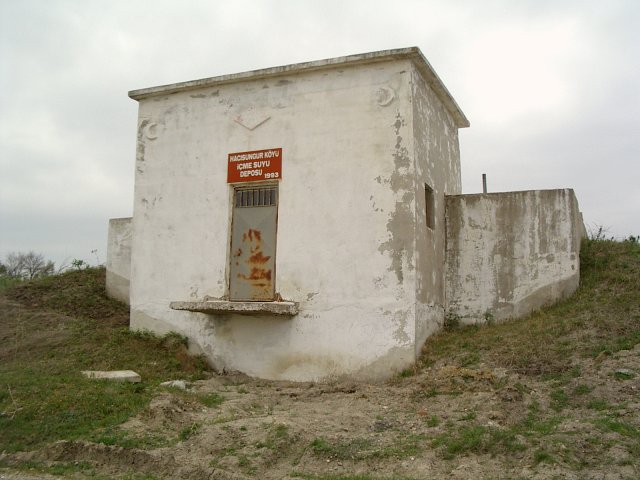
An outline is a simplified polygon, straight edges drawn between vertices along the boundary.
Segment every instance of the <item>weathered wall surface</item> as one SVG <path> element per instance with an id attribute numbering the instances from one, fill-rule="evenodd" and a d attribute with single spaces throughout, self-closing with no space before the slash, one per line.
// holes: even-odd
<path id="1" fill-rule="evenodd" d="M 416 354 L 418 354 L 427 337 L 442 325 L 445 312 L 445 278 L 444 274 L 445 252 L 445 195 L 461 194 L 460 155 L 459 151 L 458 132 L 454 119 L 427 84 L 424 78 L 414 65 L 412 70 L 413 114 L 413 137 L 415 173 L 410 177 L 412 188 L 405 193 L 407 198 L 415 199 L 415 232 L 416 304 Z M 425 192 L 425 183 L 434 191 L 433 217 L 434 223 L 429 228 L 426 217 L 427 211 Z"/>
<path id="2" fill-rule="evenodd" d="M 134 208 L 131 325 L 133 329 L 149 329 L 160 333 L 173 330 L 191 337 L 194 347 L 205 353 L 219 369 L 233 369 L 270 379 L 312 380 L 347 374 L 363 379 L 387 377 L 415 361 L 416 316 L 415 219 L 415 185 L 405 179 L 414 175 L 410 60 L 398 60 L 255 79 L 152 97 L 140 101 Z M 225 298 L 228 292 L 228 260 L 231 187 L 226 183 L 227 153 L 283 147 L 283 169 L 278 216 L 276 289 L 284 299 L 299 302 L 300 314 L 290 319 L 269 316 L 209 315 L 170 310 L 169 301 Z"/>
<path id="3" fill-rule="evenodd" d="M 131 260 L 132 226 L 132 218 L 116 218 L 109 220 L 106 272 L 106 291 L 107 295 L 129 305 Z"/>
<path id="4" fill-rule="evenodd" d="M 460 316 L 465 323 L 483 322 L 490 318 L 498 320 L 521 317 L 539 308 L 572 294 L 579 285 L 579 249 L 584 229 L 576 198 L 572 189 L 559 189 L 455 196 L 447 197 L 447 300 L 448 314 Z"/>

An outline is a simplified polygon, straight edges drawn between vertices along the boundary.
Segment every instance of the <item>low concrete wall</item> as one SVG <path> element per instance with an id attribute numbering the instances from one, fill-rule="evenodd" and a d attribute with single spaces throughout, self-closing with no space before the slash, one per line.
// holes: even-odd
<path id="1" fill-rule="evenodd" d="M 521 317 L 545 305 L 553 303 L 572 294 L 579 285 L 579 251 L 584 228 L 574 192 L 570 189 L 559 189 L 453 196 L 447 197 L 447 249 L 446 262 L 448 315 L 459 316 L 464 323 L 481 323 L 491 319 L 498 320 Z"/>
<path id="2" fill-rule="evenodd" d="M 106 272 L 106 295 L 128 304 L 130 296 L 129 291 L 131 264 L 132 222 L 132 218 L 127 218 L 109 219 Z"/>

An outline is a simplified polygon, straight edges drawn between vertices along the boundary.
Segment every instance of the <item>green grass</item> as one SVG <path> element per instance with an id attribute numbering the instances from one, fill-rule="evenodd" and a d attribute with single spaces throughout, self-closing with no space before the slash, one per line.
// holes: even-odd
<path id="1" fill-rule="evenodd" d="M 459 421 L 468 421 L 475 420 L 477 416 L 477 414 L 475 411 L 472 411 L 468 412 L 461 417 L 460 417 Z"/>
<path id="2" fill-rule="evenodd" d="M 411 368 L 409 368 L 401 371 L 398 375 L 401 378 L 406 378 L 414 376 L 416 373 L 415 369 Z"/>
<path id="3" fill-rule="evenodd" d="M 416 456 L 427 446 L 426 438 L 422 435 L 410 434 L 401 434 L 393 438 L 390 443 L 381 444 L 372 439 L 366 438 L 357 438 L 346 440 L 329 440 L 322 437 L 315 438 L 310 445 L 311 450 L 315 455 L 331 459 L 360 461 L 365 460 L 392 458 L 401 459 Z"/>
<path id="4" fill-rule="evenodd" d="M 126 448 L 148 449 L 164 447 L 174 445 L 179 439 L 168 437 L 158 434 L 146 434 L 142 436 L 132 436 L 115 425 L 107 427 L 92 435 L 89 439 L 94 442 L 106 445 L 119 446 Z"/>
<path id="5" fill-rule="evenodd" d="M 318 475 L 299 473 L 292 473 L 290 476 L 294 478 L 300 478 L 304 480 L 413 480 L 408 477 L 401 477 L 397 476 L 387 477 L 388 476 L 383 477 L 367 475 L 356 474 L 338 475 L 331 474 L 323 475 Z"/>
<path id="6" fill-rule="evenodd" d="M 93 467 L 87 462 L 60 462 L 53 465 L 47 465 L 41 462 L 31 461 L 26 460 L 22 463 L 22 467 L 36 472 L 59 476 L 80 473 L 87 475 L 95 476 L 96 473 Z M 0 467 L 9 466 L 0 461 L 0 462 Z"/>
<path id="7" fill-rule="evenodd" d="M 211 394 L 199 395 L 196 397 L 202 404 L 208 407 L 213 408 L 220 406 L 224 402 L 224 398 L 222 395 L 215 393 L 209 393 Z"/>
<path id="8" fill-rule="evenodd" d="M 431 428 L 437 427 L 440 423 L 440 422 L 439 418 L 435 415 L 431 415 L 426 421 L 427 426 Z"/>
<path id="9" fill-rule="evenodd" d="M 107 476 L 99 474 L 91 464 L 87 462 L 57 462 L 54 464 L 25 460 L 20 463 L 21 468 L 27 471 L 32 475 L 37 472 L 50 475 L 59 476 L 62 478 L 76 478 L 77 474 L 82 476 L 79 478 L 90 478 L 94 480 L 112 480 L 113 476 Z M 158 477 L 151 475 L 135 473 L 128 473 L 130 474 L 118 475 L 118 480 L 158 480 Z M 0 459 L 0 468 L 7 467 L 11 467 Z"/>
<path id="10" fill-rule="evenodd" d="M 570 401 L 569 397 L 563 389 L 560 388 L 552 391 L 550 396 L 551 400 L 551 407 L 555 410 L 559 412 L 560 411 L 568 406 Z"/>
<path id="11" fill-rule="evenodd" d="M 314 453 L 321 455 L 328 455 L 328 456 L 332 455 L 335 451 L 334 447 L 325 439 L 321 437 L 319 437 L 312 440 L 311 447 Z"/>
<path id="12" fill-rule="evenodd" d="M 591 398 L 593 399 L 588 400 L 587 405 L 586 403 L 587 408 L 599 411 L 610 410 L 614 408 L 615 407 L 605 400 L 596 398 Z"/>
<path id="13" fill-rule="evenodd" d="M 530 437 L 537 436 L 537 437 L 550 435 L 556 432 L 557 426 L 561 423 L 562 419 L 561 417 L 553 415 L 549 416 L 544 414 L 540 407 L 537 403 L 534 403 L 529 406 L 527 415 L 523 421 L 512 428 L 517 432 L 525 436 Z"/>
<path id="14" fill-rule="evenodd" d="M 590 393 L 593 389 L 593 388 L 587 385 L 577 385 L 573 390 L 573 394 L 576 395 L 584 395 Z"/>
<path id="15" fill-rule="evenodd" d="M 185 441 L 197 434 L 202 427 L 202 425 L 194 422 L 190 425 L 186 427 L 183 428 L 180 432 L 178 437 L 180 441 Z"/>
<path id="16" fill-rule="evenodd" d="M 187 352 L 185 339 L 175 334 L 159 337 L 146 333 L 133 333 L 128 330 L 128 307 L 104 296 L 104 269 L 86 269 L 23 283 L 6 289 L 3 294 L 10 299 L 25 304 L 27 309 L 5 313 L 1 327 L 3 334 L 13 339 L 0 349 L 0 450 L 13 451 L 30 450 L 57 440 L 112 441 L 119 444 L 127 444 L 126 436 L 114 433 L 113 429 L 147 406 L 158 384 L 172 378 L 199 379 L 207 367 L 203 359 L 190 357 Z M 108 370 L 133 369 L 143 377 L 139 384 L 89 380 L 82 376 L 81 370 Z M 221 399 L 212 396 L 205 402 L 216 403 Z"/>
<path id="17" fill-rule="evenodd" d="M 290 435 L 288 426 L 283 424 L 278 424 L 274 425 L 270 424 L 265 424 L 264 426 L 267 430 L 267 434 L 264 440 L 255 443 L 255 447 L 259 449 L 262 448 L 266 448 L 272 450 L 280 450 L 285 449 L 293 443 L 295 442 L 295 438 Z"/>
<path id="18" fill-rule="evenodd" d="M 594 424 L 603 431 L 614 432 L 619 434 L 625 437 L 629 437 L 633 439 L 640 439 L 640 429 L 629 423 L 619 419 L 614 415 L 607 415 L 594 421 Z"/>
<path id="19" fill-rule="evenodd" d="M 554 457 L 545 450 L 543 449 L 539 449 L 534 452 L 534 461 L 536 464 L 539 463 L 554 463 Z"/>
<path id="20" fill-rule="evenodd" d="M 442 456 L 447 459 L 451 459 L 458 454 L 479 453 L 488 453 L 492 454 L 503 453 L 512 453 L 521 451 L 526 448 L 517 438 L 517 432 L 513 429 L 503 429 L 478 425 L 469 426 L 465 425 L 453 432 L 449 431 L 439 435 L 432 440 L 432 446 L 440 449 Z"/>
<path id="21" fill-rule="evenodd" d="M 19 284 L 22 283 L 22 280 L 2 275 L 0 275 L 0 291 Z"/>
<path id="22" fill-rule="evenodd" d="M 537 403 L 532 403 L 528 408 L 527 415 L 520 421 L 511 425 L 499 427 L 465 423 L 447 424 L 443 432 L 432 438 L 431 447 L 438 449 L 441 456 L 446 459 L 452 459 L 459 455 L 466 455 L 472 453 L 498 455 L 513 455 L 526 451 L 531 445 L 542 441 L 546 444 L 557 432 L 557 427 L 562 421 L 561 417 L 547 414 Z M 544 461 L 540 455 L 537 461 L 534 453 L 534 461 L 539 462 Z M 463 420 L 473 420 L 473 418 L 466 416 Z"/>
<path id="23" fill-rule="evenodd" d="M 613 376 L 618 380 L 629 380 L 634 378 L 635 374 L 632 372 L 627 372 L 617 371 L 613 373 Z"/>

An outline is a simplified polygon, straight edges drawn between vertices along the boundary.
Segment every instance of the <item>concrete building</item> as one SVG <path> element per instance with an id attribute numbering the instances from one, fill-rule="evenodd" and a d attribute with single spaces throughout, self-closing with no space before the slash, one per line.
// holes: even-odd
<path id="1" fill-rule="evenodd" d="M 110 222 L 109 289 L 121 297 L 130 268 L 131 327 L 161 333 L 176 331 L 189 337 L 193 350 L 204 353 L 218 370 L 236 370 L 267 379 L 317 380 L 346 375 L 361 379 L 385 378 L 413 364 L 428 336 L 444 325 L 449 290 L 454 314 L 480 322 L 494 306 L 496 317 L 516 316 L 572 292 L 578 278 L 577 207 L 572 191 L 548 195 L 530 193 L 517 209 L 501 210 L 502 197 L 493 195 L 479 201 L 461 195 L 458 130 L 470 123 L 417 47 L 298 64 L 133 91 L 128 95 L 139 102 L 138 137 L 133 219 Z M 533 237 L 548 240 L 533 242 L 520 257 L 504 255 L 495 269 L 489 257 L 481 274 L 488 277 L 510 271 L 514 278 L 478 292 L 473 256 L 493 248 L 494 260 L 502 244 L 490 235 L 493 211 L 515 215 Z M 537 301 L 524 302 L 521 284 L 530 270 L 508 269 L 504 262 L 526 262 L 533 258 L 549 263 L 535 268 Z M 549 212 L 561 224 L 557 231 L 570 240 L 561 244 L 554 241 L 556 230 L 539 234 L 535 231 L 548 228 L 543 217 L 529 214 L 528 208 Z M 483 234 L 470 222 L 471 217 L 489 223 Z M 504 309 L 506 287 L 518 292 Z M 567 288 L 553 288 L 545 295 L 545 285 L 563 281 Z M 130 250 L 119 244 L 130 238 Z M 470 300 L 477 293 L 488 298 Z M 512 241 L 520 242 L 517 230 Z"/>

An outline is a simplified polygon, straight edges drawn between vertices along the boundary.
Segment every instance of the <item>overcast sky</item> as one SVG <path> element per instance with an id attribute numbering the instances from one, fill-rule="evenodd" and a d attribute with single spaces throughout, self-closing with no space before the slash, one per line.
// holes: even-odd
<path id="1" fill-rule="evenodd" d="M 587 226 L 605 226 L 616 238 L 640 233 L 640 1 L 636 0 L 470 0 L 362 1 L 248 0 L 196 1 L 0 0 L 0 259 L 9 252 L 34 250 L 59 263 L 79 258 L 94 263 L 106 261 L 107 218 L 132 215 L 137 103 L 126 96 L 129 90 L 280 65 L 393 48 L 419 46 L 472 123 L 460 132 L 464 194 L 481 191 L 481 173 L 487 173 L 490 192 L 568 187 L 575 189 Z"/>

